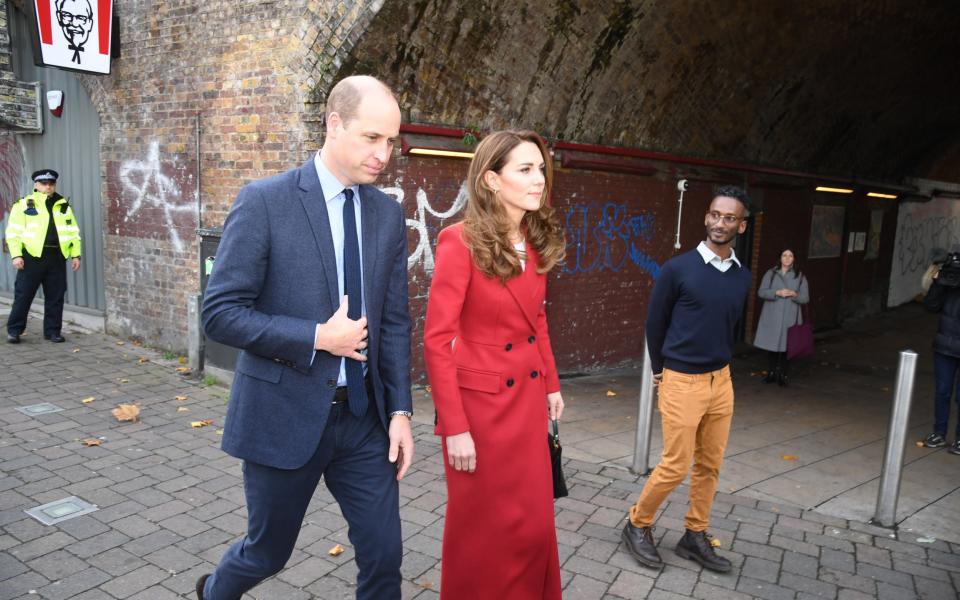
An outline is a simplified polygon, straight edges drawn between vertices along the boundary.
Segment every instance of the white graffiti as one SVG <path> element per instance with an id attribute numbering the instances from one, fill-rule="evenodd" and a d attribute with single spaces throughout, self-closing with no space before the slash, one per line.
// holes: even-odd
<path id="1" fill-rule="evenodd" d="M 152 141 L 146 161 L 133 160 L 123 163 L 119 170 L 119 177 L 125 189 L 135 196 L 126 214 L 126 220 L 133 217 L 145 206 L 160 208 L 163 212 L 164 222 L 167 227 L 173 247 L 178 253 L 184 249 L 174 221 L 174 215 L 195 211 L 195 207 L 188 204 L 177 204 L 181 195 L 173 179 L 162 173 L 159 155 L 159 142 Z"/>
<path id="2" fill-rule="evenodd" d="M 417 190 L 415 219 L 407 218 L 406 223 L 407 227 L 414 230 L 418 233 L 418 242 L 416 248 L 408 257 L 408 270 L 412 270 L 418 264 L 422 264 L 427 274 L 432 274 L 434 267 L 434 255 L 427 225 L 427 218 L 428 214 L 440 220 L 447 219 L 459 213 L 469 199 L 465 181 L 461 186 L 455 199 L 449 208 L 442 212 L 435 210 L 428 200 L 426 193 L 422 188 Z M 402 205 L 406 194 L 400 186 L 385 188 L 380 188 L 383 192 L 393 197 Z"/>
<path id="3" fill-rule="evenodd" d="M 910 301 L 923 292 L 921 284 L 922 276 L 930 264 L 932 256 L 935 252 L 954 251 L 960 248 L 960 204 L 953 200 L 937 197 L 926 203 L 905 202 L 900 204 L 894 249 L 887 305 L 891 307 Z"/>

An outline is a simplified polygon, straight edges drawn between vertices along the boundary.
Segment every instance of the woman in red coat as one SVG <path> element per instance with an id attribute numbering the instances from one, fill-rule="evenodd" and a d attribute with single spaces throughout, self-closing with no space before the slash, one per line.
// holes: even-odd
<path id="1" fill-rule="evenodd" d="M 559 418 L 564 409 L 545 317 L 546 273 L 563 258 L 565 242 L 548 201 L 552 182 L 552 164 L 544 141 L 534 132 L 503 131 L 490 134 L 478 146 L 468 173 L 469 198 L 464 221 L 443 230 L 439 236 L 425 325 L 424 352 L 437 414 L 436 433 L 442 437 L 448 493 L 442 560 L 441 595 L 442 600 L 560 600 L 561 594 L 549 453 L 545 434 L 548 418 Z"/>

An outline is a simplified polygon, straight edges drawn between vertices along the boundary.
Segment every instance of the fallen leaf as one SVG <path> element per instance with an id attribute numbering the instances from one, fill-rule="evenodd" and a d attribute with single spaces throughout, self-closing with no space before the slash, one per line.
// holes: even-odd
<path id="1" fill-rule="evenodd" d="M 433 589 L 434 585 L 432 582 L 428 581 L 424 581 L 420 583 L 419 584 L 419 585 L 422 589 L 431 590 Z"/>
<path id="2" fill-rule="evenodd" d="M 883 386 L 882 391 L 887 392 L 891 389 L 888 387 L 884 387 Z"/>
<path id="3" fill-rule="evenodd" d="M 95 397 L 91 396 L 81 400 L 82 403 L 84 404 L 88 404 L 94 401 L 95 399 Z"/>
<path id="4" fill-rule="evenodd" d="M 343 547 L 339 544 L 337 544 L 329 550 L 328 553 L 331 556 L 338 556 L 344 552 L 345 551 Z"/>
<path id="5" fill-rule="evenodd" d="M 179 364 L 186 364 L 188 359 L 186 356 L 180 356 L 178 359 Z"/>
<path id="6" fill-rule="evenodd" d="M 124 384 L 129 382 L 129 380 L 124 378 L 125 379 L 119 379 L 118 381 L 120 384 Z"/>
<path id="7" fill-rule="evenodd" d="M 71 351 L 74 353 L 79 353 L 81 351 L 80 348 L 75 348 Z"/>
<path id="8" fill-rule="evenodd" d="M 90 438 L 80 441 L 83 445 L 88 447 L 95 446 L 100 446 L 102 442 L 101 440 L 94 438 Z"/>
<path id="9" fill-rule="evenodd" d="M 787 454 L 782 456 L 782 459 L 786 461 L 794 461 L 798 460 L 798 456 L 792 455 Z"/>
<path id="10" fill-rule="evenodd" d="M 133 343 L 133 345 L 137 347 L 141 347 L 143 344 L 143 342 L 139 340 L 134 340 Z"/>
<path id="11" fill-rule="evenodd" d="M 606 392 L 606 396 L 611 397 L 618 395 L 615 393 L 617 392 L 611 391 L 613 390 L 609 390 Z"/>
<path id="12" fill-rule="evenodd" d="M 194 421 L 190 422 L 191 427 L 196 428 L 204 427 L 213 424 L 213 419 L 204 419 L 206 420 Z"/>
<path id="13" fill-rule="evenodd" d="M 179 395 L 174 398 L 177 401 L 185 401 L 187 400 L 187 396 L 181 395 Z"/>
<path id="14" fill-rule="evenodd" d="M 151 361 L 146 357 L 140 357 L 138 360 L 138 364 L 144 364 Z"/>
<path id="15" fill-rule="evenodd" d="M 134 422 L 138 420 L 140 409 L 136 404 L 120 404 L 117 408 L 113 409 L 112 413 L 118 421 L 130 421 Z"/>
<path id="16" fill-rule="evenodd" d="M 178 367 L 175 372 L 183 374 L 191 372 L 190 368 L 186 367 Z"/>
<path id="17" fill-rule="evenodd" d="M 222 429 L 217 429 L 216 432 L 217 435 L 221 435 L 221 437 L 224 433 L 224 430 Z"/>
<path id="18" fill-rule="evenodd" d="M 916 441 L 915 443 L 917 447 L 924 447 L 924 445 L 922 441 Z"/>
<path id="19" fill-rule="evenodd" d="M 177 408 L 177 412 L 190 412 L 190 409 L 184 406 L 181 406 Z"/>
<path id="20" fill-rule="evenodd" d="M 721 542 L 718 538 L 710 536 L 710 542 L 711 546 L 717 548 L 721 547 Z"/>
<path id="21" fill-rule="evenodd" d="M 119 346 L 121 346 L 125 345 L 125 342 L 121 341 L 119 341 L 115 343 Z"/>

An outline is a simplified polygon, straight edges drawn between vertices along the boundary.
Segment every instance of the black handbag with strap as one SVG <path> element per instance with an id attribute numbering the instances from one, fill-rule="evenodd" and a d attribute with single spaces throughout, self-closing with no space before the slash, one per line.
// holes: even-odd
<path id="1" fill-rule="evenodd" d="M 562 468 L 562 448 L 559 436 L 557 420 L 551 418 L 552 432 L 547 432 L 547 438 L 551 461 L 553 488 L 553 494 L 555 499 L 567 496 L 568 492 Z"/>

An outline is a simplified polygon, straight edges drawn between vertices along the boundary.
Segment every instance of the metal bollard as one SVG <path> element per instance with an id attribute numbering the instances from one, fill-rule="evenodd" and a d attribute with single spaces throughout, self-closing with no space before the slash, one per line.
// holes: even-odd
<path id="1" fill-rule="evenodd" d="M 896 528 L 896 509 L 899 493 L 909 417 L 912 400 L 916 366 L 918 354 L 911 350 L 900 351 L 900 357 L 889 429 L 879 487 L 875 515 L 870 522 L 883 527 Z"/>
<path id="2" fill-rule="evenodd" d="M 637 422 L 634 456 L 631 471 L 636 474 L 645 475 L 650 473 L 649 457 L 651 442 L 653 410 L 653 375 L 649 350 L 645 341 L 640 396 L 638 405 Z"/>

